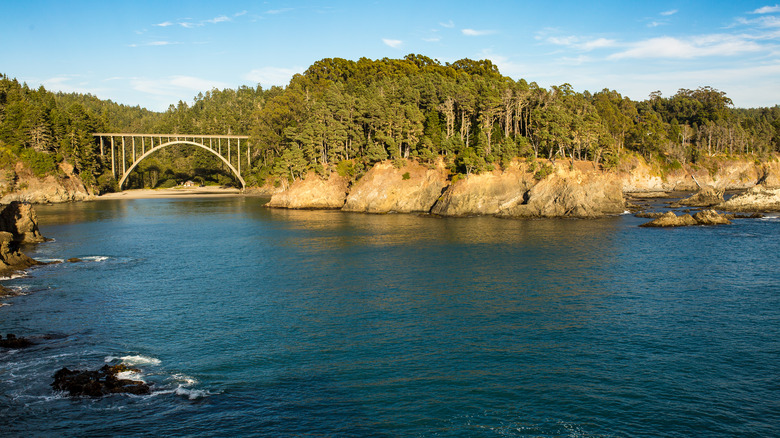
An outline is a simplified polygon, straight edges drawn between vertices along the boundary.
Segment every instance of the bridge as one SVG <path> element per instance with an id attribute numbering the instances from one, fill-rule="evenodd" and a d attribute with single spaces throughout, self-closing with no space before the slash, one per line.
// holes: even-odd
<path id="1" fill-rule="evenodd" d="M 241 175 L 242 162 L 246 163 L 248 169 L 251 165 L 251 148 L 245 143 L 249 136 L 229 135 L 193 135 L 171 134 L 142 134 L 120 133 L 96 133 L 92 135 L 99 139 L 101 156 L 105 159 L 110 153 L 112 174 L 116 180 L 119 173 L 118 185 L 121 190 L 129 175 L 141 161 L 160 149 L 174 145 L 189 145 L 196 146 L 208 151 L 218 157 L 232 172 L 241 184 L 243 190 L 246 186 L 245 182 Z M 245 140 L 244 155 L 242 156 L 241 140 Z M 106 152 L 106 148 L 110 148 L 110 152 Z"/>

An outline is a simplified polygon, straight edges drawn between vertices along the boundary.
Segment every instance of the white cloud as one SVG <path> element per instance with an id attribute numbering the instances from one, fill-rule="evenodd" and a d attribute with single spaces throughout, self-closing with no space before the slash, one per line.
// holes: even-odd
<path id="1" fill-rule="evenodd" d="M 617 41 L 611 39 L 601 38 L 590 40 L 582 41 L 581 38 L 574 36 L 567 36 L 565 37 L 548 37 L 547 41 L 553 44 L 570 47 L 580 50 L 589 51 L 605 48 L 614 47 L 618 45 Z"/>
<path id="2" fill-rule="evenodd" d="M 384 38 L 383 37 L 382 42 L 386 45 L 393 48 L 399 48 L 403 43 L 404 42 L 400 40 L 388 39 Z"/>
<path id="3" fill-rule="evenodd" d="M 205 20 L 206 22 L 214 24 L 222 22 L 230 21 L 230 18 L 224 15 L 207 20 Z"/>
<path id="4" fill-rule="evenodd" d="M 286 86 L 289 82 L 292 76 L 305 70 L 304 68 L 298 67 L 290 68 L 268 67 L 262 67 L 251 71 L 243 76 L 244 79 L 257 83 L 266 88 L 276 85 L 277 86 Z"/>
<path id="5" fill-rule="evenodd" d="M 137 44 L 130 44 L 129 47 L 133 47 L 154 46 L 159 46 L 176 45 L 181 44 L 180 42 L 162 41 L 154 41 L 145 43 Z"/>
<path id="6" fill-rule="evenodd" d="M 278 9 L 275 9 L 266 11 L 266 14 L 269 14 L 274 15 L 283 13 L 288 12 L 294 10 L 291 8 L 282 8 Z"/>
<path id="7" fill-rule="evenodd" d="M 428 42 L 437 42 L 441 41 L 441 38 L 439 37 L 431 37 L 427 38 L 423 38 L 423 41 Z"/>
<path id="8" fill-rule="evenodd" d="M 497 32 L 493 30 L 484 30 L 466 29 L 462 29 L 462 34 L 468 36 L 482 36 L 494 34 Z"/>
<path id="9" fill-rule="evenodd" d="M 688 39 L 682 39 L 670 37 L 660 37 L 632 43 L 627 50 L 610 55 L 607 59 L 648 58 L 666 58 L 689 59 L 708 56 L 730 56 L 759 51 L 763 48 L 758 44 L 741 36 L 720 35 L 708 35 L 695 37 Z"/>
<path id="10" fill-rule="evenodd" d="M 156 26 L 163 27 L 167 27 L 172 25 L 175 23 L 168 21 L 167 21 L 160 23 L 154 25 Z"/>
<path id="11" fill-rule="evenodd" d="M 675 14 L 679 11 L 677 9 L 674 9 L 666 11 L 660 13 L 661 16 L 670 16 Z"/>
<path id="12" fill-rule="evenodd" d="M 179 22 L 178 24 L 183 27 L 186 28 L 193 28 L 203 26 L 203 23 L 183 22 Z"/>
<path id="13" fill-rule="evenodd" d="M 234 14 L 233 16 L 236 17 L 242 16 L 247 14 L 249 12 L 246 10 L 241 10 L 243 11 Z"/>
<path id="14" fill-rule="evenodd" d="M 765 6 L 757 9 L 752 12 L 754 14 L 762 14 L 775 13 L 780 12 L 780 5 L 777 4 L 773 6 Z"/>
<path id="15" fill-rule="evenodd" d="M 449 20 L 449 21 L 445 23 L 441 22 L 439 23 L 440 25 L 441 26 L 445 28 L 454 28 L 455 26 L 454 22 L 451 20 Z"/>

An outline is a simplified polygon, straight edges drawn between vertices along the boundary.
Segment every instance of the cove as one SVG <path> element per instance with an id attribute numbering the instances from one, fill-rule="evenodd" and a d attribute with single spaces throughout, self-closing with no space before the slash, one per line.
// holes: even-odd
<path id="1" fill-rule="evenodd" d="M 140 436 L 154 433 L 164 436 L 768 436 L 780 435 L 776 388 L 780 367 L 780 280 L 776 272 L 780 250 L 780 219 L 737 219 L 732 226 L 661 230 L 638 228 L 645 220 L 626 215 L 594 220 L 507 220 L 488 217 L 462 218 L 267 209 L 256 198 L 118 200 L 37 207 L 42 234 L 55 240 L 24 249 L 35 259 L 55 260 L 79 257 L 83 262 L 35 267 L 24 277 L 5 282 L 26 292 L 0 309 L 0 332 L 36 337 L 36 347 L 0 351 L 0 425 L 6 436 Z M 124 363 L 140 369 L 142 378 L 153 385 L 152 395 L 71 399 L 50 389 L 52 374 L 63 366 L 95 369 L 106 363 Z"/>

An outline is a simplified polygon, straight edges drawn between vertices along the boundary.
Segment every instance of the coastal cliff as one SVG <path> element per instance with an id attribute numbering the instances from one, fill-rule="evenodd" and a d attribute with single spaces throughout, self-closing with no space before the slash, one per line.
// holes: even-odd
<path id="1" fill-rule="evenodd" d="M 21 243 L 35 243 L 45 241 L 38 229 L 37 216 L 34 210 L 30 205 L 17 202 L 13 202 L 7 205 L 0 205 L 0 275 L 6 274 L 13 271 L 24 269 L 39 263 L 19 251 Z M 4 288 L 0 287 L 0 294 L 4 293 Z"/>
<path id="2" fill-rule="evenodd" d="M 495 215 L 499 217 L 518 218 L 565 217 L 592 218 L 623 213 L 627 208 L 623 193 L 677 191 L 696 191 L 700 186 L 715 193 L 701 206 L 711 206 L 722 202 L 723 190 L 742 190 L 759 185 L 765 190 L 780 186 L 780 162 L 776 158 L 766 162 L 730 159 L 702 159 L 698 164 L 665 169 L 648 163 L 640 157 L 633 156 L 624 161 L 615 170 L 605 171 L 589 161 L 514 161 L 503 169 L 479 174 L 450 176 L 441 162 L 429 167 L 411 160 L 378 162 L 350 187 L 345 180 L 333 175 L 327 181 L 313 174 L 292 184 L 288 189 L 274 195 L 268 206 L 288 208 L 341 208 L 345 211 L 376 213 L 405 212 L 422 212 L 445 216 Z M 760 199 L 765 205 L 756 207 L 724 203 L 718 208 L 746 211 L 763 211 L 774 207 L 765 193 Z"/>
<path id="3" fill-rule="evenodd" d="M 346 198 L 348 185 L 347 180 L 335 173 L 331 174 L 328 179 L 324 179 L 311 171 L 303 180 L 297 180 L 286 190 L 273 194 L 267 206 L 279 208 L 302 209 L 338 209 L 343 206 Z"/>
<path id="4" fill-rule="evenodd" d="M 441 162 L 432 167 L 428 167 L 413 161 L 404 161 L 403 166 L 398 167 L 391 161 L 379 162 L 354 184 L 347 197 L 343 210 L 357 212 L 380 213 L 399 212 L 397 213 L 429 212 L 447 185 L 447 172 Z"/>
<path id="5" fill-rule="evenodd" d="M 59 172 L 57 176 L 49 175 L 42 177 L 38 177 L 27 167 L 19 161 L 12 169 L 0 169 L 0 204 L 5 204 L 15 201 L 34 203 L 38 204 L 45 203 L 56 203 L 89 200 L 94 198 L 94 194 L 89 191 L 81 180 L 79 176 L 74 173 L 72 165 L 64 162 L 59 164 Z"/>

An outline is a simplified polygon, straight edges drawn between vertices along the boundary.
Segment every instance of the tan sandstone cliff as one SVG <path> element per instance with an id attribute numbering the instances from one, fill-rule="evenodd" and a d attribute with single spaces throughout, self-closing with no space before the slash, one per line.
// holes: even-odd
<path id="1" fill-rule="evenodd" d="M 399 168 L 394 165 L 392 161 L 386 161 L 377 164 L 353 185 L 347 197 L 343 210 L 357 212 L 380 213 L 396 212 L 400 213 L 421 212 L 429 212 L 447 185 L 447 172 L 441 162 L 431 168 L 413 161 L 406 161 L 404 165 Z"/>
<path id="2" fill-rule="evenodd" d="M 49 175 L 43 178 L 36 177 L 30 169 L 22 163 L 18 162 L 14 169 L 8 169 L 0 170 L 0 191 L 3 195 L 0 199 L 0 203 L 6 204 L 15 201 L 35 203 L 56 203 L 88 200 L 94 198 L 94 194 L 89 191 L 78 176 L 74 174 L 72 165 L 65 163 L 60 163 L 60 176 Z"/>
<path id="3" fill-rule="evenodd" d="M 298 209 L 338 209 L 343 206 L 347 195 L 348 181 L 334 172 L 327 180 L 312 172 L 307 175 L 305 179 L 297 180 L 286 190 L 273 194 L 270 201 L 266 205 L 270 207 Z"/>

